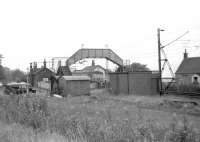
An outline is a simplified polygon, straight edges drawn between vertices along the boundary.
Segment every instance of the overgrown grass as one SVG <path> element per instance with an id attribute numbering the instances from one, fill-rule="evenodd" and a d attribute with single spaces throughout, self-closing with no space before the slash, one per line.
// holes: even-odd
<path id="1" fill-rule="evenodd" d="M 34 96 L 25 96 L 27 97 L 14 95 L 12 96 L 1 96 L 0 99 L 1 112 L 0 119 L 5 122 L 10 123 L 19 123 L 26 126 L 31 127 L 34 129 L 45 129 L 46 123 L 47 123 L 46 118 L 51 115 L 50 114 L 48 110 L 48 108 L 46 100 L 43 98 L 38 97 Z"/>
<path id="2" fill-rule="evenodd" d="M 0 96 L 0 120 L 9 124 L 21 124 L 19 130 L 26 134 L 27 133 L 31 133 L 37 137 L 43 137 L 40 135 L 47 133 L 51 138 L 53 134 L 54 135 L 66 141 L 87 142 L 200 142 L 200 135 L 199 131 L 192 127 L 188 121 L 186 114 L 185 113 L 181 119 L 179 119 L 174 115 L 173 119 L 169 125 L 165 125 L 153 120 L 146 120 L 142 109 L 138 109 L 137 114 L 137 119 L 133 119 L 128 109 L 124 108 L 124 118 L 116 118 L 113 114 L 113 108 L 109 106 L 104 110 L 95 112 L 95 117 L 83 117 L 82 112 L 70 112 L 67 107 L 63 110 L 63 108 L 55 107 L 51 107 L 49 102 L 49 98 L 34 96 Z M 90 97 L 89 101 L 85 101 L 83 105 L 81 111 L 86 110 L 88 114 L 92 113 L 85 103 L 96 103 L 99 101 L 105 105 L 107 100 L 101 97 L 100 98 Z M 11 135 L 9 130 L 8 133 L 1 135 L 7 137 Z M 9 140 L 9 142 L 18 142 L 14 138 Z M 18 133 L 14 135 L 18 138 Z M 38 141 L 33 139 L 29 141 Z M 17 133 L 16 129 L 13 133 Z M 79 109 L 78 107 L 73 109 Z"/>
<path id="3" fill-rule="evenodd" d="M 52 133 L 48 131 L 37 133 L 36 133 L 34 129 L 25 127 L 23 125 L 17 124 L 16 123 L 10 124 L 0 123 L 0 142 L 66 142 L 66 141 L 65 137 L 55 133 Z"/>

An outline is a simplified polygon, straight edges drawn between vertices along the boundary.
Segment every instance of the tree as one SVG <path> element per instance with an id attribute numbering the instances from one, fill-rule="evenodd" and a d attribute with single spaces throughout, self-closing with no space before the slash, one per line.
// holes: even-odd
<path id="1" fill-rule="evenodd" d="M 26 82 L 26 74 L 22 71 L 18 69 L 12 70 L 7 67 L 2 67 L 4 66 L 0 65 L 0 82 L 4 82 L 4 83 L 13 81 L 20 82 Z"/>
<path id="2" fill-rule="evenodd" d="M 22 82 L 20 81 L 26 82 L 26 76 L 24 72 L 18 69 L 14 70 L 12 72 L 12 80 L 18 82 Z"/>
<path id="3" fill-rule="evenodd" d="M 4 73 L 6 82 L 8 82 L 12 81 L 12 74 L 11 70 L 7 67 L 4 67 Z"/>
<path id="4" fill-rule="evenodd" d="M 148 66 L 143 64 L 137 63 L 132 63 L 131 66 L 130 70 L 133 71 L 149 71 L 151 70 L 147 67 Z"/>
<path id="5" fill-rule="evenodd" d="M 132 63 L 132 64 L 128 66 L 129 65 L 124 66 L 123 68 L 121 67 L 117 68 L 116 72 L 127 71 L 131 72 L 132 70 L 132 72 L 137 71 L 149 71 L 151 70 L 147 67 L 148 66 L 140 63 Z"/>
<path id="6" fill-rule="evenodd" d="M 6 78 L 4 68 L 1 64 L 0 67 L 0 82 L 6 81 L 5 80 Z"/>

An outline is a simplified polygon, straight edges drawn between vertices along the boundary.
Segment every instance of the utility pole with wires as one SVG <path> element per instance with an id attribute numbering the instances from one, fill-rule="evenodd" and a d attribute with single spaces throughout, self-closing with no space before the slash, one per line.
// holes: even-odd
<path id="1" fill-rule="evenodd" d="M 157 30 L 158 42 L 158 60 L 159 74 L 159 92 L 161 97 L 163 93 L 162 81 L 162 77 L 161 62 L 161 48 L 160 35 L 160 31 L 165 31 L 158 28 Z"/>
<path id="2" fill-rule="evenodd" d="M 159 75 L 159 90 L 160 96 L 161 96 L 166 92 L 173 81 L 174 81 L 175 77 L 174 73 L 169 62 L 166 54 L 164 50 L 165 47 L 170 45 L 178 40 L 184 36 L 189 33 L 189 31 L 185 32 L 185 33 L 174 40 L 170 42 L 163 46 L 162 45 L 160 39 L 160 32 L 165 30 L 159 28 L 157 29 L 158 43 L 158 59 Z M 165 68 L 165 65 L 167 65 L 169 69 L 171 76 L 171 78 L 163 78 L 162 75 L 163 72 Z M 171 80 L 165 88 L 163 86 L 163 79 L 167 79 L 171 79 Z M 162 65 L 162 61 L 164 61 L 163 66 Z M 164 58 L 163 59 L 161 55 L 163 55 Z"/>

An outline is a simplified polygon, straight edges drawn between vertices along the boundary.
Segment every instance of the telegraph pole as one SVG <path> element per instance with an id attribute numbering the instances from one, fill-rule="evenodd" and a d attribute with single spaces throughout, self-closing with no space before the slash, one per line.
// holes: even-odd
<path id="1" fill-rule="evenodd" d="M 162 76 L 161 63 L 161 50 L 162 46 L 161 48 L 160 35 L 160 31 L 165 31 L 158 28 L 157 30 L 158 42 L 158 60 L 159 74 L 159 92 L 161 97 L 163 94 L 162 80 Z"/>

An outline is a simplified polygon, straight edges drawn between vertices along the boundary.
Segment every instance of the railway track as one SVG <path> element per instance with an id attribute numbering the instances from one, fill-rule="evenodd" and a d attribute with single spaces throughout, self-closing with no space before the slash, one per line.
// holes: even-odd
<path id="1" fill-rule="evenodd" d="M 188 92 L 178 93 L 175 91 L 167 91 L 169 92 L 165 95 L 170 94 L 175 96 L 182 97 L 191 98 L 192 100 L 192 98 L 196 99 L 200 99 L 200 93 L 194 92 Z"/>
<path id="2" fill-rule="evenodd" d="M 181 95 L 183 95 L 187 97 L 196 99 L 200 99 L 200 93 L 192 92 L 185 92 Z"/>

